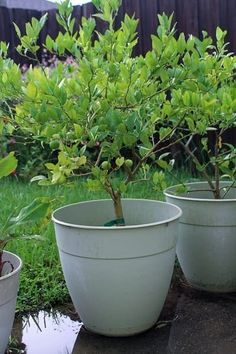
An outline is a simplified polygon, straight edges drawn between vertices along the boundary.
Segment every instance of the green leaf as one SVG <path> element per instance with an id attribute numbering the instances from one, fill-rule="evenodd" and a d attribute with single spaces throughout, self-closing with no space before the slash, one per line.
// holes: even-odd
<path id="1" fill-rule="evenodd" d="M 54 42 L 52 38 L 48 35 L 47 34 L 45 46 L 49 51 L 53 51 L 54 46 Z"/>
<path id="2" fill-rule="evenodd" d="M 80 138 L 82 136 L 83 132 L 83 127 L 82 129 L 81 125 L 78 124 L 74 124 L 74 128 L 75 132 L 77 138 Z"/>
<path id="3" fill-rule="evenodd" d="M 183 53 L 186 47 L 186 44 L 185 37 L 184 33 L 181 33 L 178 39 L 177 44 L 177 48 L 180 53 Z"/>
<path id="4" fill-rule="evenodd" d="M 183 100 L 184 105 L 189 106 L 191 104 L 190 99 L 190 95 L 188 91 L 186 91 L 183 96 L 182 98 Z"/>
<path id="5" fill-rule="evenodd" d="M 124 134 L 123 139 L 124 144 L 128 147 L 130 147 L 135 144 L 137 140 L 134 134 L 130 133 L 126 133 L 128 134 Z"/>
<path id="6" fill-rule="evenodd" d="M 160 73 L 160 77 L 163 83 L 164 83 L 168 82 L 169 78 L 168 72 L 165 68 L 165 70 L 161 70 Z"/>
<path id="7" fill-rule="evenodd" d="M 227 160 L 225 161 L 219 165 L 220 171 L 225 174 L 231 174 L 232 171 L 231 170 L 229 167 L 230 162 L 231 161 Z"/>
<path id="8" fill-rule="evenodd" d="M 53 172 L 52 179 L 51 183 L 54 184 L 61 184 L 65 182 L 66 180 L 66 178 L 63 172 L 61 171 L 55 171 L 57 172 Z"/>
<path id="9" fill-rule="evenodd" d="M 186 117 L 186 121 L 188 125 L 189 130 L 192 132 L 196 131 L 195 130 L 195 125 L 193 119 L 190 117 Z"/>
<path id="10" fill-rule="evenodd" d="M 98 191 L 103 189 L 102 186 L 101 182 L 98 180 L 87 179 L 86 183 L 85 185 L 88 190 L 93 191 Z"/>
<path id="11" fill-rule="evenodd" d="M 33 82 L 29 82 L 28 86 L 27 87 L 27 94 L 29 98 L 34 99 L 36 98 L 37 94 L 37 88 Z"/>
<path id="12" fill-rule="evenodd" d="M 217 41 L 220 41 L 221 40 L 223 36 L 223 32 L 220 27 L 217 27 L 216 32 L 216 37 Z"/>
<path id="13" fill-rule="evenodd" d="M 154 185 L 162 190 L 164 190 L 165 189 L 167 185 L 166 186 L 166 181 L 165 174 L 161 171 L 159 172 L 155 172 L 153 175 L 152 180 Z"/>
<path id="14" fill-rule="evenodd" d="M 79 150 L 78 154 L 79 156 L 83 156 L 85 154 L 87 147 L 85 144 L 84 146 L 81 146 L 83 147 Z"/>
<path id="15" fill-rule="evenodd" d="M 44 26 L 46 22 L 48 17 L 48 13 L 46 13 L 40 18 L 39 23 L 38 30 L 40 31 Z"/>
<path id="16" fill-rule="evenodd" d="M 33 182 L 45 180 L 48 179 L 43 175 L 36 175 L 38 176 L 33 176 L 35 177 L 31 178 L 30 182 L 32 183 Z"/>
<path id="17" fill-rule="evenodd" d="M 163 49 L 163 42 L 156 36 L 153 35 L 151 36 L 152 40 L 152 46 L 155 51 L 160 55 L 162 53 Z"/>
<path id="18" fill-rule="evenodd" d="M 176 193 L 177 194 L 181 194 L 189 192 L 188 191 L 188 187 L 182 184 L 177 186 L 175 191 Z"/>
<path id="19" fill-rule="evenodd" d="M 87 160 L 86 156 L 81 156 L 77 158 L 76 159 L 76 164 L 78 168 L 81 166 L 85 165 L 87 161 Z"/>
<path id="20" fill-rule="evenodd" d="M 118 187 L 120 192 L 123 193 L 125 193 L 127 190 L 127 185 L 123 182 L 122 181 L 119 185 L 119 187 Z"/>
<path id="21" fill-rule="evenodd" d="M 45 166 L 48 170 L 53 171 L 55 171 L 57 169 L 57 165 L 55 165 L 52 163 L 46 163 Z"/>
<path id="22" fill-rule="evenodd" d="M 9 155 L 4 158 L 0 160 L 0 178 L 5 177 L 9 175 L 13 172 L 14 172 L 17 166 L 17 160 L 14 155 L 14 152 L 10 152 Z"/>
<path id="23" fill-rule="evenodd" d="M 51 203 L 51 199 L 47 197 L 39 197 L 35 199 L 29 204 L 29 205 L 21 209 L 18 215 L 19 216 L 13 217 L 10 219 L 11 227 L 13 226 L 20 225 L 31 222 L 35 222 L 45 218 L 48 213 L 49 207 Z"/>
<path id="24" fill-rule="evenodd" d="M 8 79 L 8 75 L 5 71 L 2 76 L 2 81 L 4 84 L 7 83 Z"/>
<path id="25" fill-rule="evenodd" d="M 156 163 L 163 169 L 168 169 L 169 165 L 165 160 L 157 160 Z"/>
<path id="26" fill-rule="evenodd" d="M 21 32 L 19 27 L 14 23 L 13 23 L 16 33 L 19 39 L 21 36 Z"/>
<path id="27" fill-rule="evenodd" d="M 166 128 L 162 128 L 164 127 L 160 128 L 159 132 L 160 136 L 160 140 L 164 140 L 165 139 L 170 138 L 170 133 L 171 135 L 172 129 L 170 127 Z"/>
<path id="28" fill-rule="evenodd" d="M 144 146 L 139 146 L 139 152 L 141 156 L 142 157 L 143 157 L 149 153 L 151 149 Z"/>
<path id="29" fill-rule="evenodd" d="M 46 178 L 46 179 L 39 180 L 38 185 L 41 186 L 51 186 L 53 184 L 51 180 Z"/>

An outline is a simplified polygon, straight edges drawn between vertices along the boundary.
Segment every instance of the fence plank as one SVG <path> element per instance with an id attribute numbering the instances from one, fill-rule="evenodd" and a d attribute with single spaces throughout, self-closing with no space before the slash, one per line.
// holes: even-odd
<path id="1" fill-rule="evenodd" d="M 200 32 L 203 30 L 207 31 L 210 36 L 215 37 L 215 31 L 216 27 L 220 25 L 220 4 L 221 0 L 199 0 L 199 15 L 198 19 L 199 23 L 199 28 Z"/>
<path id="2" fill-rule="evenodd" d="M 157 2 L 158 12 L 161 13 L 165 12 L 166 14 L 171 15 L 172 13 L 176 14 L 176 1 L 174 0 L 157 0 Z"/>
<path id="3" fill-rule="evenodd" d="M 222 20 L 221 20 L 223 28 L 228 30 L 228 34 L 227 39 L 229 42 L 229 49 L 235 53 L 236 53 L 236 37 L 235 33 L 236 23 L 235 19 L 236 17 L 236 1 L 232 0 L 228 0 L 222 3 L 221 6 L 221 12 Z"/>
<path id="4" fill-rule="evenodd" d="M 176 1 L 176 16 L 177 26 L 178 32 L 184 32 L 186 35 L 191 34 L 198 36 L 199 31 L 198 24 L 198 0 L 193 0 L 189 1 Z"/>
<path id="5" fill-rule="evenodd" d="M 152 0 L 148 0 L 144 1 L 140 0 L 140 9 L 141 17 L 140 21 L 141 29 L 141 34 L 142 54 L 146 53 L 147 51 L 151 49 L 151 34 L 152 34 L 156 33 L 157 23 L 157 15 L 158 11 L 157 2 Z M 143 40 L 144 37 L 147 40 Z"/>

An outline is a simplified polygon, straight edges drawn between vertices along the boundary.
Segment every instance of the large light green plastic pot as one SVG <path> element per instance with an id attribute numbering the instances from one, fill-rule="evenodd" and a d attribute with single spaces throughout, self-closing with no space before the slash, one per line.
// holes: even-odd
<path id="1" fill-rule="evenodd" d="M 180 221 L 179 234 L 177 246 L 177 255 L 184 274 L 189 283 L 195 288 L 213 292 L 232 292 L 236 291 L 236 188 L 230 190 L 225 199 L 214 199 L 206 182 L 199 182 L 197 183 L 190 183 L 186 185 L 192 192 L 178 195 L 175 194 L 177 186 L 170 187 L 165 192 L 166 200 L 178 206 L 182 209 L 183 213 Z M 230 182 L 222 182 L 221 187 L 226 186 Z"/>
<path id="2" fill-rule="evenodd" d="M 4 275 L 0 279 L 0 354 L 4 354 L 7 347 L 13 324 L 14 320 L 16 303 L 20 272 L 22 266 L 22 262 L 20 258 L 12 253 L 4 251 L 3 256 L 3 261 L 7 261 L 11 263 L 15 270 L 11 271 L 11 267 L 8 263 L 4 268 Z"/>
<path id="3" fill-rule="evenodd" d="M 104 227 L 103 225 L 114 218 L 113 204 L 111 200 L 104 200 L 85 202 L 66 206 L 55 211 L 53 217 L 61 262 L 66 282 L 74 305 L 87 329 L 100 334 L 111 336 L 126 336 L 145 331 L 154 325 L 157 320 L 164 303 L 170 283 L 173 270 L 178 229 L 178 220 L 182 211 L 177 207 L 168 203 L 149 200 L 124 199 L 122 202 L 127 226 L 115 227 Z"/>

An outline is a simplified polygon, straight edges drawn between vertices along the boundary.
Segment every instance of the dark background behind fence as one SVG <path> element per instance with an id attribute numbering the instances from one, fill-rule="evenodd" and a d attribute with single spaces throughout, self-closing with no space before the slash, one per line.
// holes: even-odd
<path id="1" fill-rule="evenodd" d="M 236 53 L 236 37 L 235 33 L 236 25 L 236 0 L 123 0 L 122 5 L 117 20 L 117 24 L 122 20 L 124 13 L 133 14 L 140 20 L 138 28 L 139 34 L 139 41 L 134 54 L 144 54 L 150 49 L 151 45 L 150 34 L 156 33 L 157 23 L 157 13 L 165 12 L 168 14 L 174 13 L 174 22 L 177 22 L 177 31 L 187 34 L 193 34 L 200 37 L 202 30 L 206 30 L 210 35 L 214 37 L 216 27 L 218 26 L 228 31 L 227 41 L 230 41 L 229 50 Z M 10 48 L 9 53 L 12 58 L 19 63 L 25 62 L 25 59 L 16 54 L 15 48 L 18 43 L 13 24 L 14 21 L 23 31 L 25 23 L 33 17 L 39 18 L 46 12 L 48 12 L 48 20 L 44 29 L 41 35 L 40 41 L 43 42 L 47 33 L 56 38 L 59 28 L 55 19 L 56 7 L 54 3 L 49 4 L 43 0 L 1 0 L 5 6 L 0 6 L 0 40 L 10 43 Z M 74 7 L 74 14 L 76 17 L 76 26 L 79 26 L 82 16 L 88 17 L 95 12 L 95 7 L 90 3 Z M 98 29 L 102 30 L 102 23 L 98 23 Z"/>

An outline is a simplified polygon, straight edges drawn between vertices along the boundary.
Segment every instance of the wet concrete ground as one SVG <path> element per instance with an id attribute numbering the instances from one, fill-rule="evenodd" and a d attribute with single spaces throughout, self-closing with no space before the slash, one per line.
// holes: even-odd
<path id="1" fill-rule="evenodd" d="M 236 294 L 229 294 L 215 295 L 194 290 L 178 278 L 172 284 L 162 313 L 155 327 L 141 335 L 125 338 L 110 338 L 93 334 L 89 332 L 84 328 L 75 314 L 67 309 L 67 315 L 63 314 L 59 311 L 49 313 L 45 312 L 16 321 L 13 332 L 13 337 L 21 343 L 22 353 L 29 354 L 149 354 L 236 354 Z"/>

